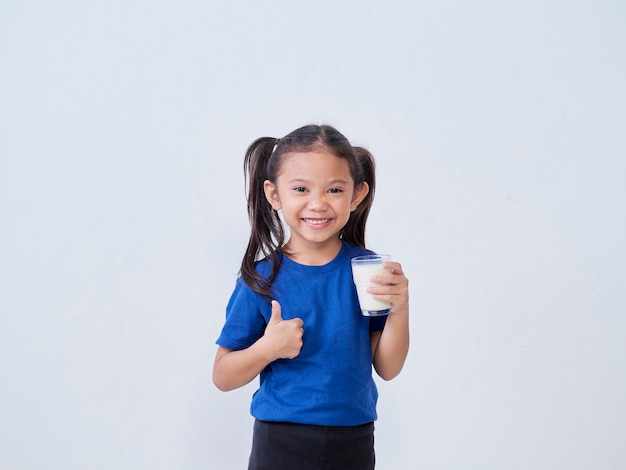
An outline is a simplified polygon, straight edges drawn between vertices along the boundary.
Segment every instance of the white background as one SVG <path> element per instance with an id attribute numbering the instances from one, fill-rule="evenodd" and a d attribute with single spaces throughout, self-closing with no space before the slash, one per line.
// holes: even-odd
<path id="1" fill-rule="evenodd" d="M 380 382 L 377 453 L 379 469 L 617 469 L 626 466 L 626 299 L 626 141 L 626 4 L 619 1 L 337 1 L 20 1 L 0 1 L 0 469 L 242 469 L 247 465 L 252 421 L 247 408 L 256 384 L 226 394 L 216 391 L 210 379 L 216 339 L 248 236 L 242 167 L 244 148 L 258 136 L 280 136 L 307 123 L 333 123 L 355 144 L 367 146 L 377 158 L 379 187 L 368 231 L 369 246 L 401 260 L 411 282 L 412 348 L 403 374 L 391 382 Z"/>

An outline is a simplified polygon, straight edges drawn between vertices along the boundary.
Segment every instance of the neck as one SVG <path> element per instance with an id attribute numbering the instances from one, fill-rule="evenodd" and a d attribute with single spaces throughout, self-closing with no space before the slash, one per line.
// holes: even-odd
<path id="1" fill-rule="evenodd" d="M 284 247 L 282 252 L 290 259 L 300 264 L 312 266 L 321 266 L 326 264 L 333 260 L 340 252 L 342 245 L 342 240 L 338 238 L 331 243 L 327 243 L 322 246 L 300 247 L 292 247 L 291 239 Z"/>

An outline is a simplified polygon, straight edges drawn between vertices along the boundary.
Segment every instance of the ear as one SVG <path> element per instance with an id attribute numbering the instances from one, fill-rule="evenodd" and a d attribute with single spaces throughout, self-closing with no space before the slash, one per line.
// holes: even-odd
<path id="1" fill-rule="evenodd" d="M 264 190 L 267 201 L 269 202 L 273 209 L 277 211 L 281 209 L 280 199 L 279 199 L 277 190 L 275 184 L 268 180 L 264 180 Z"/>
<path id="2" fill-rule="evenodd" d="M 357 209 L 360 203 L 362 202 L 369 192 L 369 186 L 366 181 L 355 187 L 352 198 L 351 205 L 351 212 Z"/>

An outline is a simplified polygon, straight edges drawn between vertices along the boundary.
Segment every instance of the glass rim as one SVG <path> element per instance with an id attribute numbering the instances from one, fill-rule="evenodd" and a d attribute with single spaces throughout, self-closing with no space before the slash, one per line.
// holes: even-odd
<path id="1" fill-rule="evenodd" d="M 376 261 L 380 260 L 384 261 L 386 260 L 390 260 L 391 256 L 387 254 L 371 254 L 367 255 L 363 255 L 351 258 L 351 262 L 361 262 Z"/>

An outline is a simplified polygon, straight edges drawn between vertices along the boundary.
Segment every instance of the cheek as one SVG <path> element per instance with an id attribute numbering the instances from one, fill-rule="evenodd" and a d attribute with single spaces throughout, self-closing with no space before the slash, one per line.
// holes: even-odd
<path id="1" fill-rule="evenodd" d="M 301 209 L 299 206 L 292 201 L 286 200 L 288 201 L 282 201 L 282 210 L 283 214 L 288 216 L 296 213 L 300 211 Z"/>
<path id="2" fill-rule="evenodd" d="M 353 211 L 352 204 L 351 200 L 347 199 L 342 203 L 340 207 L 338 207 L 338 211 L 346 213 L 348 215 Z"/>

